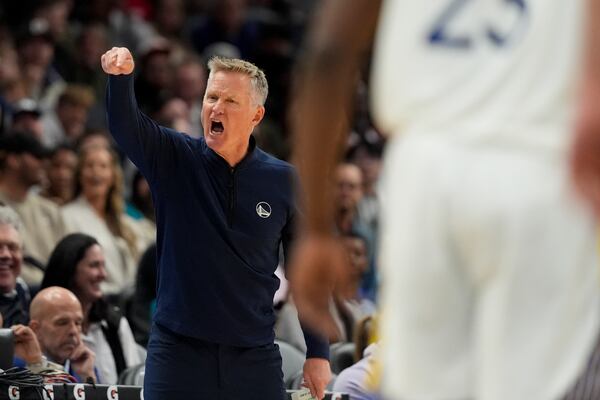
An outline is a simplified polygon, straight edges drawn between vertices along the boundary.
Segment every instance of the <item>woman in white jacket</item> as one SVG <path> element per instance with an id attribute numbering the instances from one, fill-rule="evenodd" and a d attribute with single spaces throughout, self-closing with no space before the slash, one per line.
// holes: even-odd
<path id="1" fill-rule="evenodd" d="M 135 222 L 124 213 L 125 207 L 123 195 L 123 174 L 118 162 L 118 157 L 110 148 L 95 145 L 82 148 L 76 173 L 76 179 L 75 200 L 63 207 L 63 213 L 69 232 L 80 232 L 85 233 L 97 239 L 105 252 L 107 277 L 102 286 L 104 292 L 109 295 L 116 295 L 134 284 L 137 260 L 139 252 L 134 226 Z"/>

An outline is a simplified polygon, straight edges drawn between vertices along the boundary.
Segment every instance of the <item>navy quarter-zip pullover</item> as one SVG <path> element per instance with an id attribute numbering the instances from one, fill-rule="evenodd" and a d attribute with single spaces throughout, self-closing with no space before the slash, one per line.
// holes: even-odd
<path id="1" fill-rule="evenodd" d="M 246 157 L 233 168 L 209 147 L 203 138 L 197 139 L 161 126 L 139 111 L 133 88 L 133 79 L 131 75 L 108 76 L 107 105 L 109 128 L 117 143 L 145 176 L 150 186 L 156 211 L 158 272 L 156 322 L 179 334 L 221 344 L 245 347 L 261 346 L 273 342 L 275 317 L 272 298 L 280 283 L 274 273 L 278 264 L 280 243 L 286 254 L 293 236 L 293 227 L 297 212 L 293 186 L 295 171 L 291 165 L 275 158 L 257 148 L 252 136 Z M 307 357 L 328 358 L 328 343 L 316 336 L 305 332 L 307 343 Z"/>

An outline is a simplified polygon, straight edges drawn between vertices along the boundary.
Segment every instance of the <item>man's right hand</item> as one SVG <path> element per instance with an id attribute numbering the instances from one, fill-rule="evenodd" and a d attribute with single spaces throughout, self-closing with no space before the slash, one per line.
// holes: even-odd
<path id="1" fill-rule="evenodd" d="M 70 358 L 71 362 L 71 366 L 74 372 L 81 378 L 85 381 L 88 378 L 92 378 L 96 383 L 97 379 L 94 369 L 95 359 L 95 353 L 87 347 L 85 345 L 82 341 L 79 345 L 72 353 Z"/>
<path id="2" fill-rule="evenodd" d="M 10 328 L 13 332 L 15 345 L 15 355 L 23 360 L 28 364 L 34 364 L 42 361 L 42 355 L 38 340 L 34 332 L 28 326 L 20 325 L 15 325 Z"/>
<path id="3" fill-rule="evenodd" d="M 105 73 L 113 75 L 127 75 L 132 73 L 135 66 L 132 54 L 126 47 L 114 47 L 101 56 L 101 64 Z"/>

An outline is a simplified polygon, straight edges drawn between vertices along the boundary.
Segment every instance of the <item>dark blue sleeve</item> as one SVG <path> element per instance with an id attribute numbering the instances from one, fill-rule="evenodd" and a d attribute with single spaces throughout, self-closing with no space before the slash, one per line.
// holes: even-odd
<path id="1" fill-rule="evenodd" d="M 109 75 L 107 87 L 106 104 L 108 124 L 110 132 L 119 146 L 138 168 L 151 184 L 156 181 L 158 172 L 158 164 L 163 168 L 170 164 L 163 162 L 170 158 L 174 158 L 176 153 L 174 144 L 175 138 L 166 128 L 162 127 L 139 110 L 134 91 L 134 84 L 133 74 L 127 75 Z"/>
<path id="2" fill-rule="evenodd" d="M 300 322 L 307 348 L 306 357 L 309 358 L 320 358 L 329 359 L 329 343 L 327 338 L 319 335 L 304 325 L 300 316 L 299 315 Z M 292 200 L 291 203 L 293 205 L 290 210 L 288 220 L 282 234 L 282 243 L 284 254 L 284 261 L 287 261 L 296 233 L 296 225 L 300 212 L 296 201 Z M 292 174 L 293 188 L 298 189 L 296 174 Z M 292 197 L 297 197 L 293 193 Z M 284 266 L 288 263 L 284 262 Z"/>
<path id="3" fill-rule="evenodd" d="M 22 359 L 18 357 L 15 356 L 13 359 L 13 367 L 17 367 L 26 368 L 26 362 Z"/>
<path id="4" fill-rule="evenodd" d="M 71 368 L 68 372 L 69 374 L 75 378 L 78 383 L 88 383 L 88 382 L 77 374 Z M 98 369 L 94 366 L 94 370 L 96 382 L 94 383 L 102 384 L 104 383 L 100 380 L 100 375 Z"/>

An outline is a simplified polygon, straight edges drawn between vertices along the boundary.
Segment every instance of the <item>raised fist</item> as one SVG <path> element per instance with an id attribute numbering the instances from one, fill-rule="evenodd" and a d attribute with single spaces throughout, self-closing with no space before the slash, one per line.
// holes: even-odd
<path id="1" fill-rule="evenodd" d="M 103 69 L 107 74 L 118 75 L 127 75 L 133 72 L 135 66 L 131 52 L 126 47 L 113 47 L 101 56 L 101 64 Z"/>

